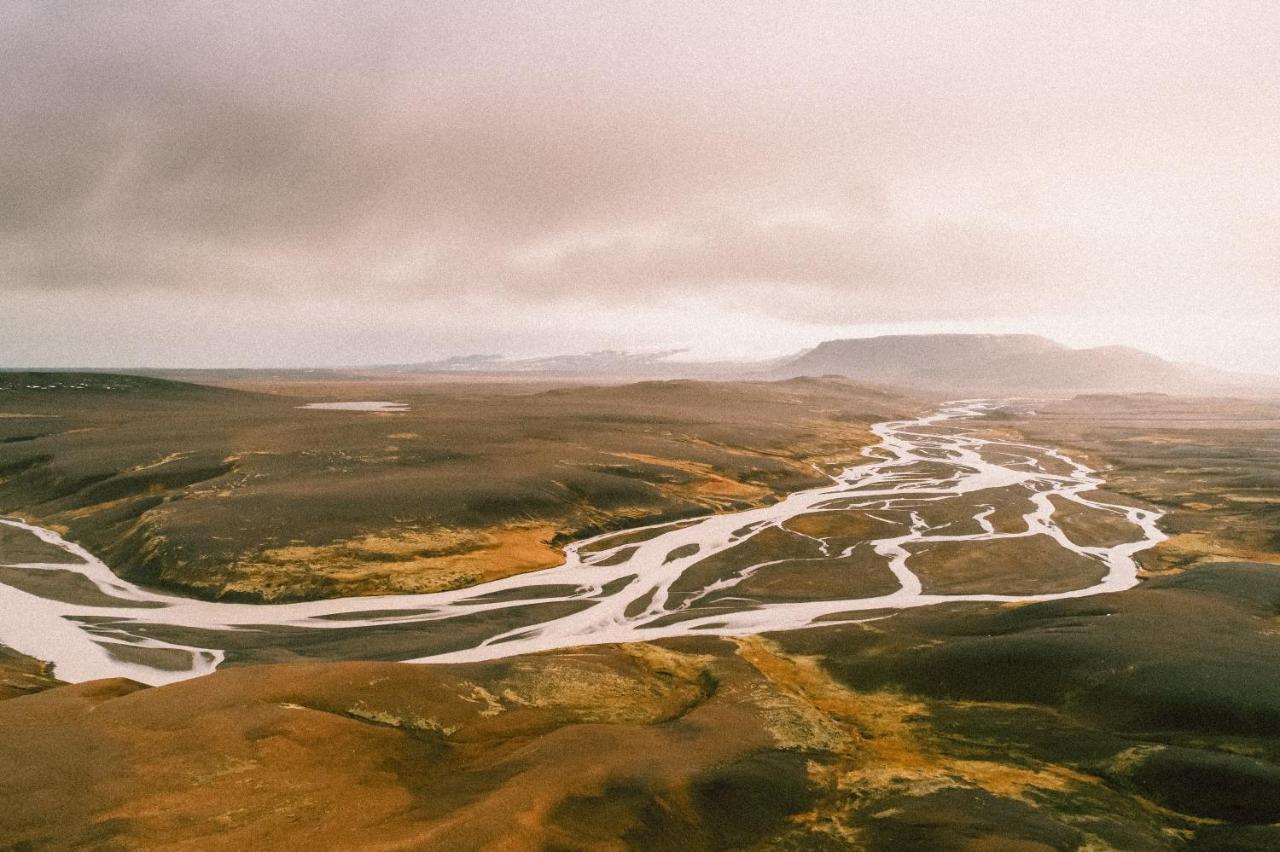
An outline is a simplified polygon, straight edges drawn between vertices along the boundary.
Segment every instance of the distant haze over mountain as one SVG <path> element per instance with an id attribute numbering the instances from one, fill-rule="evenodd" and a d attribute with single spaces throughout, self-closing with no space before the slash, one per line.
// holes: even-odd
<path id="1" fill-rule="evenodd" d="M 1010 393 L 1052 393 L 1097 391 L 1190 393 L 1227 392 L 1248 389 L 1280 389 L 1280 378 L 1231 373 L 1197 365 L 1173 363 L 1141 350 L 1120 346 L 1073 349 L 1037 335 L 903 335 L 827 341 L 784 362 L 771 372 L 779 378 L 806 375 L 840 375 L 865 381 L 919 388 Z"/>
<path id="2" fill-rule="evenodd" d="M 733 380 L 773 380 L 807 376 L 840 376 L 863 382 L 964 395 L 1064 395 L 1093 392 L 1156 392 L 1191 395 L 1280 394 L 1280 377 L 1224 371 L 1201 365 L 1171 362 L 1136 348 L 1115 345 L 1075 349 L 1034 334 L 923 334 L 830 340 L 786 358 L 752 361 L 701 361 L 682 359 L 683 349 L 646 352 L 607 350 L 533 358 L 513 358 L 488 354 L 465 355 L 431 362 L 300 370 L 138 370 L 129 372 L 202 382 L 221 376 L 257 373 L 325 381 L 337 376 L 377 377 L 426 375 L 495 380 L 520 379 L 606 383 L 672 379 Z"/>

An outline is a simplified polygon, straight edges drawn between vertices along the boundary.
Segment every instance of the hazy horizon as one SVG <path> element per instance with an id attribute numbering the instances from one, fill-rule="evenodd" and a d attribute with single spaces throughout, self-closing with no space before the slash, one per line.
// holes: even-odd
<path id="1" fill-rule="evenodd" d="M 1280 342 L 1264 320 L 1280 316 L 1280 58 L 1274 50 L 1280 7 L 1270 3 L 990 4 L 615 4 L 599 9 L 549 1 L 512 8 L 499 4 L 168 4 L 14 2 L 0 8 L 0 367 L 292 367 L 410 363 L 485 352 L 520 358 L 595 351 L 688 349 L 690 359 L 769 359 L 834 338 L 921 332 L 1035 333 L 1072 346 L 1128 344 L 1168 358 L 1249 372 L 1280 373 Z"/>
<path id="2" fill-rule="evenodd" d="M 899 332 L 887 331 L 882 334 L 852 334 L 847 337 L 828 338 L 784 351 L 748 357 L 701 357 L 691 348 L 629 350 L 625 349 L 602 349 L 512 354 L 501 352 L 462 352 L 418 360 L 348 362 L 325 361 L 247 365 L 233 364 L 173 364 L 160 366 L 153 364 L 52 364 L 0 365 L 0 371 L 44 370 L 139 371 L 194 371 L 281 370 L 288 371 L 364 369 L 425 365 L 441 365 L 442 369 L 487 372 L 480 363 L 464 366 L 467 361 L 485 362 L 496 374 L 513 368 L 526 369 L 539 362 L 563 362 L 566 366 L 541 368 L 607 375 L 627 367 L 638 369 L 651 365 L 659 375 L 664 366 L 677 369 L 685 365 L 715 367 L 720 371 L 779 363 L 812 350 L 822 343 L 842 340 L 893 337 L 974 335 L 1043 336 L 1032 332 Z M 1049 341 L 1074 349 L 1115 346 L 1135 348 L 1125 343 L 1101 343 L 1076 346 L 1046 337 Z M 1237 370 L 1238 375 L 1280 376 L 1263 370 Z M 1214 366 L 1200 362 L 1168 359 L 1171 363 L 1190 366 Z"/>

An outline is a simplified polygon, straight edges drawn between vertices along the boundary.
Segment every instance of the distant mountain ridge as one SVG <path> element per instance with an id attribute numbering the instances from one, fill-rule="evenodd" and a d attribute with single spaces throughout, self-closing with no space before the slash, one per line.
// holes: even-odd
<path id="1" fill-rule="evenodd" d="M 900 335 L 827 341 L 784 362 L 771 372 L 779 378 L 807 375 L 839 375 L 863 381 L 933 390 L 1017 393 L 1138 392 L 1188 393 L 1229 392 L 1245 389 L 1280 390 L 1280 378 L 1231 373 L 1203 366 L 1174 363 L 1133 347 L 1113 346 L 1074 349 L 1037 335 L 940 334 L 936 335 Z"/>
<path id="2" fill-rule="evenodd" d="M 612 383 L 675 379 L 718 380 L 775 380 L 802 377 L 838 376 L 861 382 L 957 396 L 1052 396 L 1082 393 L 1165 393 L 1175 395 L 1280 395 L 1280 376 L 1230 372 L 1198 364 L 1176 363 L 1133 347 L 1114 345 L 1074 349 L 1042 336 L 1030 334 L 920 334 L 829 340 L 792 356 L 757 361 L 713 361 L 677 360 L 686 350 L 636 352 L 613 350 L 523 358 L 484 354 L 458 356 L 436 361 L 349 367 L 242 369 L 141 369 L 122 372 L 200 383 L 235 381 L 250 378 L 321 382 L 356 378 L 401 380 L 412 375 L 437 376 L 483 381 L 519 380 Z"/>

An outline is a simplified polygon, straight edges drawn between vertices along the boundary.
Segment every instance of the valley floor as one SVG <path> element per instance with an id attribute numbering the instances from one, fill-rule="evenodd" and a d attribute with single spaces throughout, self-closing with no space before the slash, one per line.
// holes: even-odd
<path id="1" fill-rule="evenodd" d="M 0 659 L 0 748 L 0 840 L 29 848 L 475 848 L 1266 849 L 1280 845 L 1280 683 L 1276 622 L 1280 583 L 1274 536 L 1277 411 L 1157 398 L 1097 398 L 990 414 L 972 427 L 988 438 L 1053 446 L 1105 473 L 1107 504 L 1158 515 L 1171 540 L 1137 554 L 1147 579 L 1126 591 L 1034 602 L 957 601 L 907 610 L 862 612 L 874 619 L 749 637 L 679 636 L 448 664 L 301 661 L 231 666 L 210 675 L 152 689 L 122 678 L 59 686 L 40 662 L 5 651 Z M 911 505 L 923 531 L 970 537 L 976 554 L 952 552 L 937 541 L 905 562 L 925 584 L 1078 581 L 1069 553 L 1001 552 L 982 524 L 1007 530 L 1028 512 L 1014 501 L 994 501 L 986 516 Z M 886 538 L 875 517 L 805 514 L 787 524 L 797 547 L 820 540 L 827 553 L 794 553 L 785 583 L 750 571 L 734 594 L 768 605 L 870 571 L 860 563 L 837 575 L 812 570 L 842 547 Z M 1052 501 L 1056 529 L 1107 548 L 1131 541 L 1119 513 Z M 26 563 L 52 557 L 28 536 L 6 542 Z M 85 460 L 64 434 L 50 455 Z M 1065 475 L 1040 455 L 1041 475 Z M 920 484 L 940 473 L 916 469 Z"/>

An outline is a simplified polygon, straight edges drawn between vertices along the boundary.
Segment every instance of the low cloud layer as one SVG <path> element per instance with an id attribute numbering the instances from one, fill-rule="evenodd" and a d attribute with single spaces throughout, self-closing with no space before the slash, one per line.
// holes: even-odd
<path id="1" fill-rule="evenodd" d="M 0 8 L 0 364 L 207 365 L 406 361 L 479 351 L 526 355 L 595 349 L 691 347 L 698 355 L 770 355 L 833 335 L 904 329 L 1030 330 L 1086 344 L 1114 340 L 1227 365 L 1280 372 L 1280 348 L 1260 317 L 1280 315 L 1280 66 L 1272 41 L 1280 16 L 1273 3 L 991 4 L 944 9 L 938 4 L 457 4 L 61 3 L 43 1 Z"/>

